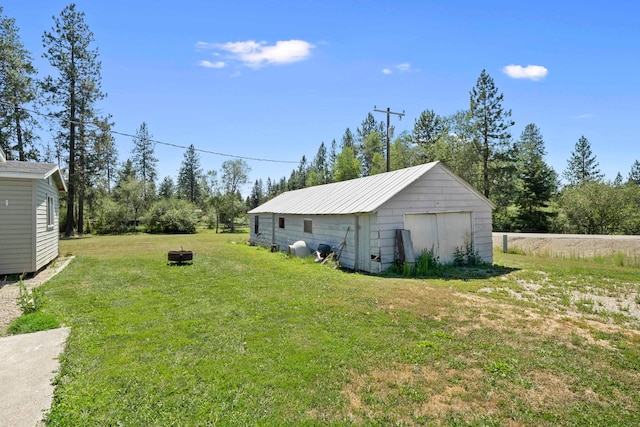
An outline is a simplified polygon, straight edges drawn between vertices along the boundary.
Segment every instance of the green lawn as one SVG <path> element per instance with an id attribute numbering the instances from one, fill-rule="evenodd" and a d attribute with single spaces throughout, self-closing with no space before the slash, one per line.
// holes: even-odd
<path id="1" fill-rule="evenodd" d="M 90 237 L 61 241 L 61 255 L 75 255 L 77 259 L 45 285 L 46 305 L 44 309 L 72 328 L 47 425 L 64 426 L 355 425 L 545 426 L 570 425 L 630 426 L 640 424 L 640 330 L 638 318 L 640 271 L 636 268 L 593 265 L 587 261 L 571 261 L 496 254 L 496 263 L 506 267 L 474 272 L 448 272 L 445 278 L 418 280 L 350 274 L 241 243 L 249 235 L 201 233 L 186 236 L 146 235 Z M 166 252 L 181 248 L 195 252 L 193 265 L 167 266 Z"/>

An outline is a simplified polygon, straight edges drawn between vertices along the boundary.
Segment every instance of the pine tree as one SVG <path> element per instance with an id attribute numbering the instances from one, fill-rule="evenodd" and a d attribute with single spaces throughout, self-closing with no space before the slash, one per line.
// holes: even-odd
<path id="1" fill-rule="evenodd" d="M 635 160 L 631 168 L 628 178 L 628 182 L 640 186 L 640 162 L 637 160 Z"/>
<path id="2" fill-rule="evenodd" d="M 436 143 L 437 141 L 448 133 L 448 128 L 447 121 L 442 117 L 438 115 L 432 110 L 427 109 L 423 111 L 415 121 L 412 134 L 411 135 L 411 141 L 422 148 L 421 152 L 425 153 L 425 154 L 429 152 L 429 147 Z M 421 159 L 422 163 L 435 160 L 425 156 Z"/>
<path id="3" fill-rule="evenodd" d="M 158 189 L 158 193 L 159 197 L 166 199 L 172 198 L 175 194 L 175 188 L 174 183 L 171 177 L 167 176 L 161 181 Z"/>
<path id="4" fill-rule="evenodd" d="M 20 39 L 14 19 L 0 15 L 0 147 L 10 160 L 14 158 L 22 161 L 38 159 L 38 152 L 35 143 L 38 138 L 34 131 L 37 126 L 37 122 L 26 108 L 30 106 L 36 99 L 36 84 L 35 79 L 36 71 L 32 64 L 32 58 L 30 52 L 25 49 Z M 0 5 L 0 14 L 3 12 Z"/>
<path id="5" fill-rule="evenodd" d="M 341 149 L 344 149 L 345 147 L 349 147 L 355 150 L 355 139 L 352 133 L 349 128 L 346 128 L 345 132 L 341 140 Z"/>
<path id="6" fill-rule="evenodd" d="M 199 184 L 203 173 L 200 164 L 200 159 L 193 144 L 191 144 L 186 151 L 178 174 L 177 189 L 177 194 L 179 198 L 187 200 L 197 205 L 201 204 L 202 192 Z"/>
<path id="7" fill-rule="evenodd" d="M 599 169 L 596 157 L 592 152 L 590 144 L 586 137 L 581 136 L 577 142 L 569 160 L 567 168 L 563 173 L 564 178 L 568 181 L 570 186 L 577 186 L 592 181 L 599 181 L 604 177 Z"/>
<path id="8" fill-rule="evenodd" d="M 93 161 L 95 165 L 95 169 L 94 173 L 99 187 L 103 189 L 109 194 L 111 191 L 111 183 L 115 180 L 118 158 L 118 154 L 114 138 L 111 132 L 112 124 L 110 116 L 97 120 L 98 130 L 95 136 L 93 150 Z"/>
<path id="9" fill-rule="evenodd" d="M 51 114 L 59 118 L 64 127 L 60 131 L 59 140 L 68 152 L 68 173 L 67 214 L 64 235 L 72 236 L 76 223 L 74 216 L 77 195 L 77 191 L 82 184 L 82 161 L 84 138 L 83 120 L 92 118 L 94 103 L 104 97 L 100 89 L 100 64 L 97 50 L 91 47 L 95 37 L 84 21 L 84 13 L 77 11 L 73 3 L 63 10 L 58 18 L 54 18 L 54 26 L 51 32 L 45 32 L 43 36 L 43 44 L 46 50 L 43 55 L 58 73 L 57 77 L 48 76 L 42 84 L 50 104 L 59 108 Z"/>
<path id="10" fill-rule="evenodd" d="M 247 206 L 249 210 L 253 209 L 259 206 L 263 203 L 264 197 L 264 188 L 261 178 L 255 181 L 249 196 L 247 200 Z"/>
<path id="11" fill-rule="evenodd" d="M 503 110 L 503 94 L 498 94 L 498 90 L 489 74 L 483 69 L 475 86 L 470 93 L 470 115 L 474 133 L 473 141 L 482 163 L 483 183 L 483 194 L 488 198 L 491 193 L 491 162 L 508 149 L 510 134 L 507 129 L 515 123 L 508 119 L 511 115 L 511 110 Z"/>
<path id="12" fill-rule="evenodd" d="M 516 169 L 514 191 L 514 201 L 519 209 L 519 228 L 524 231 L 548 231 L 548 219 L 546 214 L 540 209 L 546 206 L 555 193 L 557 176 L 551 167 L 547 165 L 544 159 L 546 152 L 543 139 L 540 130 L 535 124 L 531 123 L 526 126 L 515 146 L 515 165 Z"/>
<path id="13" fill-rule="evenodd" d="M 322 142 L 309 169 L 307 184 L 308 186 L 321 185 L 331 182 L 331 172 L 327 157 L 327 150 L 324 142 Z"/>
<path id="14" fill-rule="evenodd" d="M 376 121 L 372 113 L 369 112 L 356 131 L 358 140 L 358 144 L 354 154 L 358 157 L 361 163 L 361 175 L 369 176 L 375 154 L 378 153 L 384 157 L 384 148 L 383 137 L 386 133 L 384 123 Z"/>
<path id="15" fill-rule="evenodd" d="M 155 182 L 157 178 L 157 166 L 158 160 L 154 154 L 154 144 L 152 141 L 152 136 L 149 132 L 147 125 L 144 121 L 137 131 L 133 141 L 134 145 L 132 149 L 132 161 L 138 177 L 143 184 L 143 197 L 146 202 L 150 203 L 154 197 L 155 193 Z"/>

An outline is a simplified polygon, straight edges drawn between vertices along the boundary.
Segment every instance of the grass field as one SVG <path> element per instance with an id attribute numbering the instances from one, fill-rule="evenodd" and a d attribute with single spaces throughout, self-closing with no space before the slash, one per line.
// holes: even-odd
<path id="1" fill-rule="evenodd" d="M 607 266 L 582 260 L 562 260 L 496 253 L 496 267 L 467 271 L 450 271 L 442 278 L 417 280 L 352 274 L 239 243 L 249 235 L 200 233 L 186 236 L 143 235 L 78 238 L 61 242 L 61 255 L 76 255 L 71 265 L 44 285 L 47 303 L 44 309 L 72 328 L 47 425 L 62 426 L 352 425 L 542 426 L 575 425 L 623 426 L 640 425 L 640 296 L 640 271 L 636 268 Z M 167 266 L 166 251 L 181 248 L 196 253 L 192 265 Z"/>

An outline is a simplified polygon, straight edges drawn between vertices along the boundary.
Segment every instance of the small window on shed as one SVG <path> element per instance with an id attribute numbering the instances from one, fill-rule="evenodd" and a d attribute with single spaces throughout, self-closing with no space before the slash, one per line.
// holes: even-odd
<path id="1" fill-rule="evenodd" d="M 254 216 L 254 234 L 259 234 L 259 216 L 255 215 L 257 216 Z"/>
<path id="2" fill-rule="evenodd" d="M 312 220 L 304 220 L 304 233 L 312 233 Z"/>
<path id="3" fill-rule="evenodd" d="M 285 218 L 283 217 L 279 217 L 279 227 L 280 229 L 284 229 L 285 227 Z"/>
<path id="4" fill-rule="evenodd" d="M 46 199 L 46 208 L 47 222 L 47 226 L 53 226 L 54 220 L 54 204 L 53 197 L 52 197 L 48 195 Z"/>

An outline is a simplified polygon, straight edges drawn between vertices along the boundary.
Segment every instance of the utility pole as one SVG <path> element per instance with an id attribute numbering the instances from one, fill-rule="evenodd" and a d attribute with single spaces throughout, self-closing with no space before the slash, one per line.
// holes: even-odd
<path id="1" fill-rule="evenodd" d="M 386 171 L 389 172 L 390 170 L 390 137 L 391 139 L 390 132 L 390 114 L 398 115 L 400 120 L 405 114 L 404 109 L 402 113 L 394 112 L 390 111 L 389 107 L 385 110 L 376 109 L 376 106 L 374 106 L 374 111 L 379 112 L 386 113 L 386 132 L 387 136 L 386 147 L 387 156 L 386 161 Z"/>

